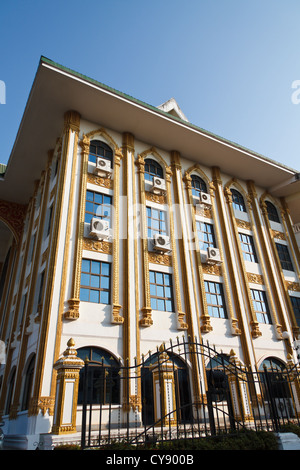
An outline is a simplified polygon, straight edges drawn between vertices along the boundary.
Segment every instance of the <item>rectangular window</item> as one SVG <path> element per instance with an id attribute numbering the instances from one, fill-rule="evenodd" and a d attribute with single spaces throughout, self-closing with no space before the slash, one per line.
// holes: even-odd
<path id="1" fill-rule="evenodd" d="M 260 323 L 271 324 L 271 320 L 266 294 L 264 291 L 259 290 L 251 289 L 251 295 L 252 297 L 254 310 L 256 314 L 257 320 Z"/>
<path id="2" fill-rule="evenodd" d="M 82 262 L 81 277 L 80 300 L 83 301 L 95 303 L 108 304 L 110 303 L 110 296 L 111 274 L 111 265 L 110 263 L 86 259 L 83 259 Z"/>
<path id="3" fill-rule="evenodd" d="M 216 245 L 214 233 L 214 229 L 212 224 L 207 223 L 199 221 L 196 221 L 197 232 L 199 243 L 199 249 L 201 250 L 205 250 L 210 247 L 216 247 Z"/>
<path id="4" fill-rule="evenodd" d="M 86 201 L 85 222 L 89 223 L 94 216 L 100 219 L 104 219 L 109 221 L 109 227 L 111 227 L 112 197 L 104 194 L 95 192 L 93 191 L 87 190 L 86 195 Z"/>
<path id="5" fill-rule="evenodd" d="M 298 297 L 290 296 L 291 301 L 293 309 L 295 316 L 296 321 L 298 326 L 300 326 L 300 297 Z"/>
<path id="6" fill-rule="evenodd" d="M 254 244 L 253 237 L 249 235 L 243 233 L 239 233 L 240 240 L 243 253 L 243 258 L 244 256 L 245 261 L 248 261 L 256 263 L 258 262 L 257 259 L 256 252 Z"/>
<path id="7" fill-rule="evenodd" d="M 162 234 L 166 235 L 167 233 L 166 216 L 166 212 L 161 210 L 155 209 L 151 207 L 147 207 L 147 222 L 148 234 L 148 238 L 152 239 L 153 238 L 155 234 Z"/>
<path id="8" fill-rule="evenodd" d="M 291 271 L 295 271 L 294 270 L 291 258 L 290 257 L 289 251 L 287 246 L 280 243 L 275 243 L 279 257 L 282 269 Z"/>
<path id="9" fill-rule="evenodd" d="M 154 310 L 158 310 L 170 312 L 174 311 L 173 297 L 172 284 L 172 278 L 171 274 L 152 271 L 150 271 L 150 285 L 151 307 Z"/>
<path id="10" fill-rule="evenodd" d="M 227 318 L 227 315 L 224 295 L 223 292 L 223 288 L 222 284 L 214 282 L 209 281 L 205 281 L 205 288 L 208 312 L 211 317 L 222 318 Z"/>

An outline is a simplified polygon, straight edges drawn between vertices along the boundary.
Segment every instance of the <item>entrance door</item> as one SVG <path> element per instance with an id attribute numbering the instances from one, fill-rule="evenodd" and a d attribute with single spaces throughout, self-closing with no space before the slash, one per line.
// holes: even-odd
<path id="1" fill-rule="evenodd" d="M 188 370 L 187 366 L 183 360 L 177 356 L 168 352 L 169 360 L 173 362 L 173 370 L 175 381 L 175 388 L 176 410 L 177 419 L 179 423 L 190 422 L 192 415 L 191 397 Z M 150 366 L 157 362 L 159 353 L 153 355 L 144 363 L 141 371 L 142 391 L 142 417 L 144 425 L 153 425 L 155 420 L 154 415 L 154 407 L 156 404 L 156 399 L 153 384 L 153 371 Z"/>

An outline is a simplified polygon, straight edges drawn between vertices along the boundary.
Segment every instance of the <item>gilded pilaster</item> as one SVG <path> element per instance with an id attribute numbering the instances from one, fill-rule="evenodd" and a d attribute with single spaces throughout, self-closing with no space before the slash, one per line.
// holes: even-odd
<path id="1" fill-rule="evenodd" d="M 224 248 L 224 252 L 226 260 L 229 280 L 232 291 L 233 306 L 235 312 L 235 316 L 238 322 L 238 325 L 244 357 L 244 362 L 247 364 L 251 364 L 250 354 L 246 337 L 243 316 L 240 302 L 238 289 L 239 281 L 232 257 L 232 251 L 229 242 L 231 238 L 226 222 L 226 214 L 224 202 L 224 195 L 221 177 L 219 168 L 214 167 L 212 168 L 213 174 L 213 182 L 215 189 L 216 204 L 218 211 Z"/>
<path id="2" fill-rule="evenodd" d="M 42 394 L 43 377 L 46 358 L 47 344 L 47 339 L 49 334 L 50 320 L 53 298 L 54 284 L 58 257 L 60 233 L 64 224 L 62 221 L 63 203 L 65 199 L 66 190 L 66 176 L 68 168 L 69 160 L 73 155 L 70 157 L 70 151 L 71 141 L 73 133 L 78 134 L 80 123 L 80 115 L 74 111 L 65 112 L 65 122 L 63 134 L 63 141 L 61 159 L 57 185 L 55 204 L 55 208 L 52 231 L 50 236 L 50 240 L 48 266 L 48 278 L 45 291 L 44 300 L 44 306 L 42 314 L 39 342 L 37 352 L 36 372 L 35 381 L 33 387 L 33 398 L 37 404 Z M 54 384 L 52 383 L 51 395 L 54 389 Z"/>

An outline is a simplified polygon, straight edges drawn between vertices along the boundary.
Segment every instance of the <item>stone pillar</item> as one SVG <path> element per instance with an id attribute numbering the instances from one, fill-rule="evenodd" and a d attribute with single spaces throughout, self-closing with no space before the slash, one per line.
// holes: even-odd
<path id="1" fill-rule="evenodd" d="M 175 387 L 174 366 L 168 355 L 160 349 L 160 353 L 158 359 L 151 367 L 153 376 L 154 413 L 154 419 L 157 426 L 168 426 L 170 425 L 175 426 L 177 422 L 176 402 Z"/>
<path id="2" fill-rule="evenodd" d="M 56 398 L 55 400 L 54 421 L 52 431 L 53 434 L 63 434 L 76 432 L 76 419 L 79 377 L 80 370 L 84 365 L 84 361 L 77 357 L 77 353 L 74 340 L 71 338 L 67 344 L 68 347 L 63 354 L 54 365 L 54 367 L 57 371 Z"/>
<path id="3" fill-rule="evenodd" d="M 232 402 L 234 417 L 237 421 L 253 421 L 253 416 L 251 404 L 248 384 L 247 379 L 245 372 L 243 372 L 241 364 L 239 364 L 236 358 L 235 352 L 231 349 L 230 356 L 230 364 L 232 364 L 232 372 L 228 374 L 228 378 L 230 394 Z"/>

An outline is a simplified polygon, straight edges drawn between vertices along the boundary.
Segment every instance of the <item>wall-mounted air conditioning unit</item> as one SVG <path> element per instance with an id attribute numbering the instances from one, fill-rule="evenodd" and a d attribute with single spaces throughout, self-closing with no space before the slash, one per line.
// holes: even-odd
<path id="1" fill-rule="evenodd" d="M 106 220 L 101 219 L 97 218 L 92 218 L 90 224 L 90 228 L 89 235 L 92 236 L 97 237 L 97 239 L 102 240 L 108 239 L 110 234 L 109 226 L 109 222 Z"/>
<path id="2" fill-rule="evenodd" d="M 207 252 L 206 263 L 211 264 L 221 264 L 222 262 L 219 249 L 213 247 L 209 247 L 208 249 L 207 247 Z"/>
<path id="3" fill-rule="evenodd" d="M 199 203 L 202 204 L 208 205 L 211 206 L 212 204 L 211 200 L 211 196 L 209 194 L 202 192 L 200 192 L 199 195 Z"/>
<path id="4" fill-rule="evenodd" d="M 166 184 L 164 179 L 158 177 L 154 177 L 151 189 L 152 192 L 156 194 L 165 194 L 166 192 Z"/>
<path id="5" fill-rule="evenodd" d="M 171 250 L 170 240 L 169 236 L 164 235 L 160 234 L 155 234 L 154 236 L 153 243 L 153 247 L 156 251 L 163 252 L 170 252 Z"/>
<path id="6" fill-rule="evenodd" d="M 96 160 L 96 165 L 94 171 L 95 174 L 99 176 L 106 177 L 112 174 L 112 170 L 110 161 L 100 157 L 97 157 Z"/>

